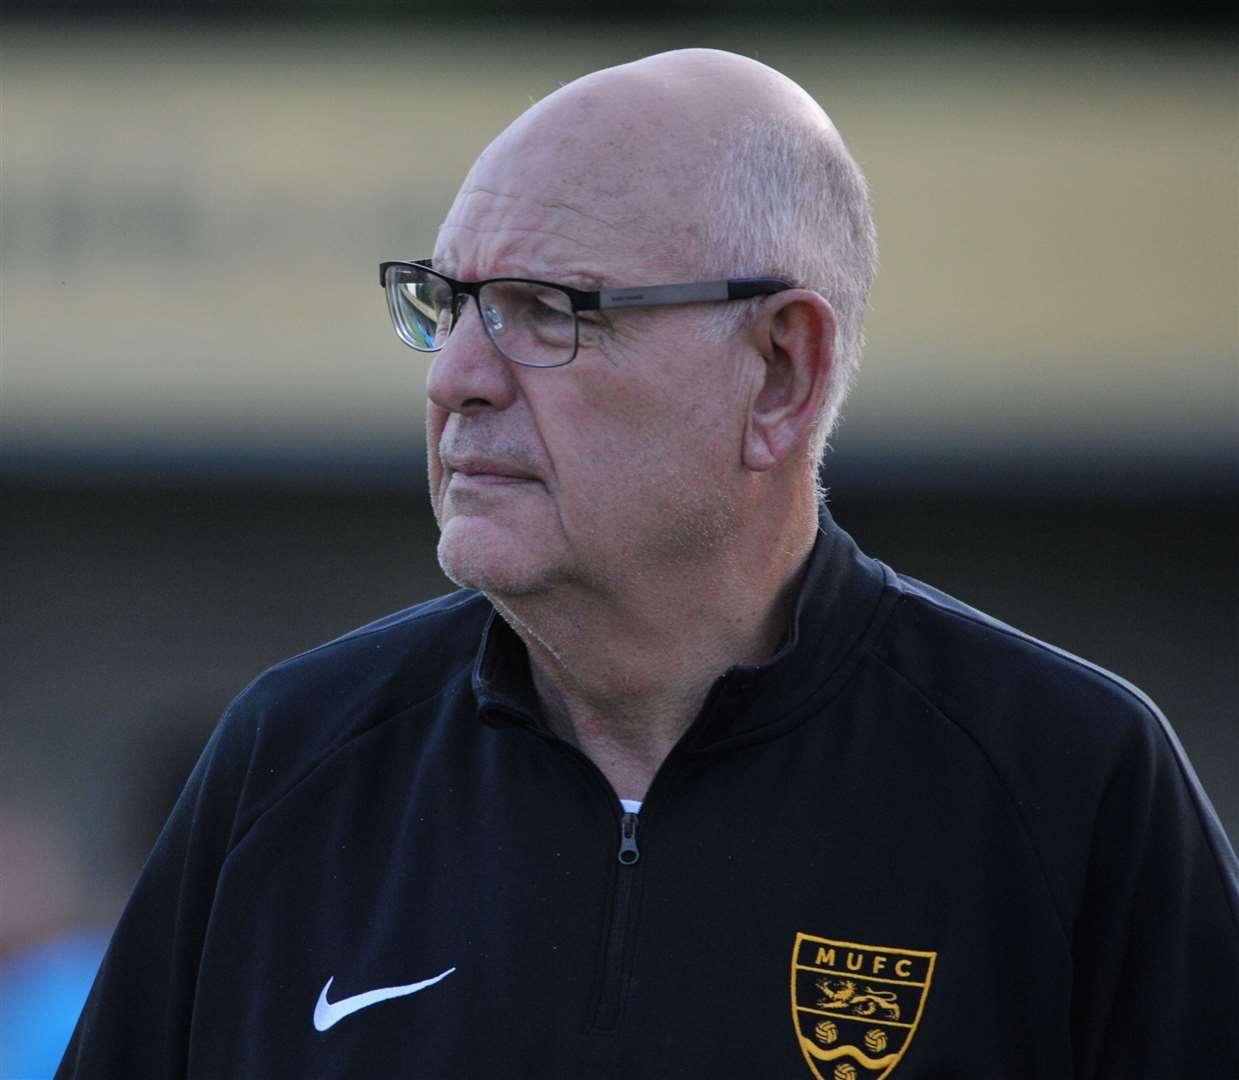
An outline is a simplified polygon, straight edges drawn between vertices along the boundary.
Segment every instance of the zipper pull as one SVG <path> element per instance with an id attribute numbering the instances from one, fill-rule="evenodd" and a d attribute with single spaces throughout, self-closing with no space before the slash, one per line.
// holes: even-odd
<path id="1" fill-rule="evenodd" d="M 638 861 L 640 854 L 636 841 L 636 833 L 638 821 L 638 814 L 626 811 L 621 817 L 621 843 L 618 854 L 618 860 L 621 864 L 630 865 Z"/>

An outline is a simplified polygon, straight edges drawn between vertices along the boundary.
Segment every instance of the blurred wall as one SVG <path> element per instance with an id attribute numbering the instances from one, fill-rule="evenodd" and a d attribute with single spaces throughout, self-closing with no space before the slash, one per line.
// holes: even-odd
<path id="1" fill-rule="evenodd" d="M 284 457 L 361 465 L 399 453 L 419 419 L 424 362 L 395 343 L 384 317 L 375 263 L 430 252 L 437 226 L 473 156 L 528 103 L 584 71 L 670 46 L 704 42 L 750 53 L 795 77 L 827 106 L 873 182 L 882 256 L 870 317 L 868 364 L 837 444 L 840 454 L 949 470 L 975 456 L 1049 459 L 1073 485 L 1078 460 L 1134 480 L 1234 475 L 1236 144 L 1233 53 L 1226 38 L 1136 38 L 1108 33 L 890 31 L 835 33 L 828 27 L 642 27 L 426 29 L 411 22 L 382 31 L 261 26 L 244 31 L 19 25 L 5 28 L 3 251 L 6 445 L 37 460 L 67 453 L 145 466 Z"/>
<path id="2" fill-rule="evenodd" d="M 392 26 L 359 28 L 10 24 L 3 28 L 3 210 L 0 231 L 3 474 L 8 491 L 4 545 L 5 669 L 0 786 L 72 823 L 74 853 L 95 883 L 82 911 L 111 920 L 174 793 L 221 708 L 262 666 L 446 587 L 435 566 L 420 454 L 424 364 L 393 337 L 377 283 L 377 261 L 427 254 L 456 186 L 474 155 L 528 103 L 584 71 L 673 46 L 706 43 L 754 55 L 802 82 L 831 112 L 873 183 L 882 255 L 865 365 L 828 469 L 834 512 L 870 552 L 1012 623 L 1111 667 L 1150 691 L 1172 716 L 1233 836 L 1239 835 L 1239 574 L 1236 569 L 1236 142 L 1233 53 L 1226 39 L 1007 28 L 985 33 L 931 25 L 843 29 L 812 22 L 791 25 Z"/>

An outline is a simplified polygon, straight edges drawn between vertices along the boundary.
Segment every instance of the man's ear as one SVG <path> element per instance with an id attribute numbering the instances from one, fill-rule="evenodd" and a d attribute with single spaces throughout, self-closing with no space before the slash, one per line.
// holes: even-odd
<path id="1" fill-rule="evenodd" d="M 828 380 L 833 364 L 837 322 L 831 306 L 819 293 L 795 288 L 767 297 L 762 303 L 757 319 L 750 326 L 751 343 L 765 363 L 750 407 L 743 448 L 743 463 L 754 471 L 770 470 L 783 462 L 808 438 L 825 399 Z"/>

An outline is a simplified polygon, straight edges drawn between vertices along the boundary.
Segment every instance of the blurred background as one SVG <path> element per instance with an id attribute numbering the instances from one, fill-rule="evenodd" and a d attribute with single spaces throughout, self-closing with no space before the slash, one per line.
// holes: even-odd
<path id="1" fill-rule="evenodd" d="M 432 22 L 396 3 L 170 4 L 9 1 L 0 30 L 0 379 L 4 679 L 0 736 L 0 1001 L 26 1000 L 33 977 L 75 1013 L 102 943 L 171 804 L 224 705 L 264 666 L 442 590 L 424 481 L 423 361 L 395 339 L 376 278 L 379 260 L 425 256 L 465 169 L 489 140 L 530 103 L 583 72 L 672 47 L 707 44 L 754 56 L 798 80 L 830 111 L 872 183 L 881 251 L 865 364 L 826 470 L 834 514 L 871 555 L 1140 684 L 1171 717 L 1232 838 L 1239 836 L 1239 345 L 1237 341 L 1237 116 L 1234 24 L 1148 5 L 1015 5 L 997 22 L 978 5 L 821 3 L 628 3 L 625 23 L 589 18 L 579 4 L 463 1 Z M 0 1078 L 43 1075 L 34 1055 L 19 1059 L 15 1032 L 37 1022 L 10 1009 L 0 1032 Z"/>

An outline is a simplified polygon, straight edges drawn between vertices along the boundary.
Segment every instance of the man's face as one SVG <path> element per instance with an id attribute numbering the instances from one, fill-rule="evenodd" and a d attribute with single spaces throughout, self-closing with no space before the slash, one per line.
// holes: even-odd
<path id="1" fill-rule="evenodd" d="M 642 576 L 654 580 L 726 541 L 732 524 L 731 496 L 740 475 L 745 388 L 735 342 L 721 344 L 702 335 L 706 310 L 698 306 L 625 311 L 582 328 L 585 341 L 571 365 L 552 369 L 520 368 L 501 355 L 487 337 L 471 302 L 430 369 L 427 426 L 431 496 L 441 533 L 438 556 L 452 579 L 497 595 L 520 595 L 566 586 L 607 594 Z M 509 275 L 584 287 L 653 284 L 694 278 L 694 270 L 676 263 L 674 230 L 682 229 L 691 192 L 637 162 L 609 157 L 605 147 L 540 136 L 536 128 L 522 139 L 502 139 L 474 166 L 450 212 L 435 252 L 436 267 L 465 280 Z"/>

